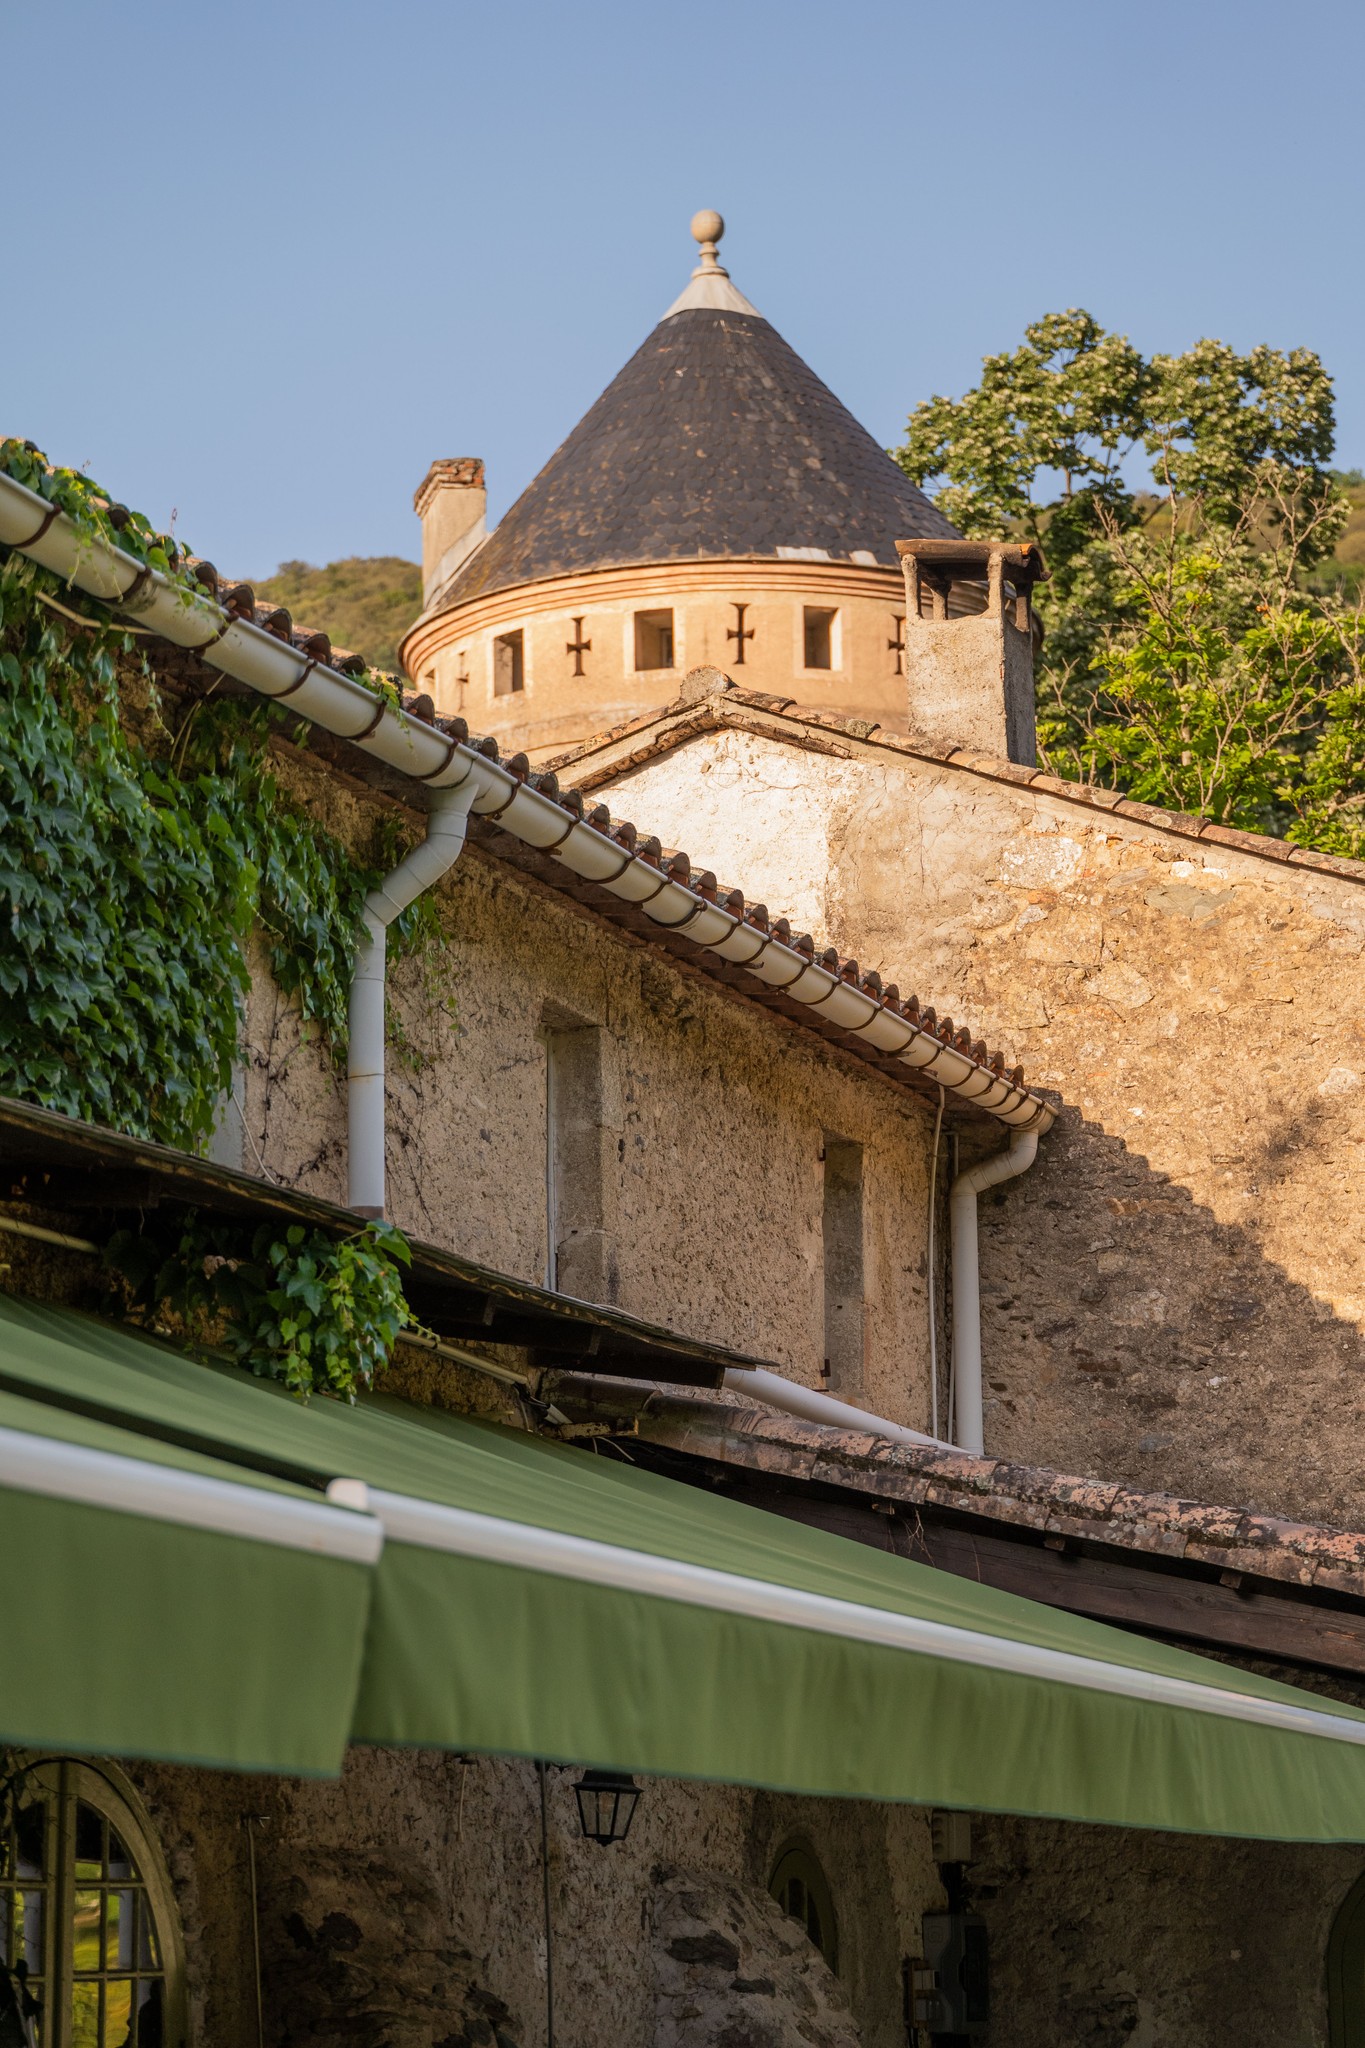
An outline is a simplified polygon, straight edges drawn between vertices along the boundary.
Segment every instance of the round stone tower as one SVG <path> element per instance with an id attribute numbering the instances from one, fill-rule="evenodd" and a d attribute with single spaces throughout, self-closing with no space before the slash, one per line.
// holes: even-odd
<path id="1" fill-rule="evenodd" d="M 708 210 L 691 222 L 701 260 L 664 318 L 493 531 L 486 532 L 483 463 L 469 457 L 434 462 L 415 499 L 423 522 L 424 612 L 402 643 L 404 669 L 443 714 L 460 714 L 504 745 L 541 757 L 674 700 L 686 670 L 712 664 L 746 685 L 839 714 L 906 726 L 905 590 L 896 541 L 955 538 L 954 529 L 732 283 L 716 252 L 724 221 Z"/>

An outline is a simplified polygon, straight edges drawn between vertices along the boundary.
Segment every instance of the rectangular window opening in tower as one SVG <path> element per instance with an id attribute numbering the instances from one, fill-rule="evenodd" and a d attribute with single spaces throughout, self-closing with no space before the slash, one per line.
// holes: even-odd
<path id="1" fill-rule="evenodd" d="M 659 609 L 634 613 L 636 671 L 672 669 L 674 665 L 674 617 L 672 609 Z"/>
<path id="2" fill-rule="evenodd" d="M 837 610 L 812 607 L 804 607 L 804 668 L 830 670 L 834 665 L 835 628 L 838 616 Z"/>
<path id="3" fill-rule="evenodd" d="M 521 692 L 524 688 L 524 633 L 519 629 L 496 637 L 494 641 L 494 696 L 501 696 Z"/>
<path id="4" fill-rule="evenodd" d="M 825 1134 L 822 1221 L 824 1268 L 824 1375 L 830 1390 L 845 1398 L 857 1398 L 864 1389 L 864 1310 L 863 1147 L 856 1142 Z"/>

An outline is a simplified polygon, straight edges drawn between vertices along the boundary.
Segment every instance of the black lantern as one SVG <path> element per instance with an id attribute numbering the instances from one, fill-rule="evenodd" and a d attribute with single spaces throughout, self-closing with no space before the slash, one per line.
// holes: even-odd
<path id="1" fill-rule="evenodd" d="M 621 1773 L 589 1769 L 574 1787 L 583 1836 L 605 1846 L 623 1839 L 627 1836 L 640 1793 L 632 1777 Z"/>

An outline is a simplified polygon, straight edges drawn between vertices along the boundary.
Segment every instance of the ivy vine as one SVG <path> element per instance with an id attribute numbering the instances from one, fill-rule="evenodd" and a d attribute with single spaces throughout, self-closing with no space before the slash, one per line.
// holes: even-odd
<path id="1" fill-rule="evenodd" d="M 57 578 L 21 556 L 0 550 L 0 898 L 0 1091 L 141 1136 L 193 1148 L 210 1132 L 237 1055 L 248 976 L 243 947 L 254 926 L 263 932 L 274 978 L 316 1028 L 336 1063 L 344 1062 L 351 971 L 363 897 L 402 850 L 402 830 L 391 820 L 377 833 L 373 862 L 361 862 L 281 789 L 268 764 L 271 707 L 200 701 L 176 725 L 137 636 L 90 605 L 72 618 L 73 598 Z M 78 473 L 52 469 L 30 443 L 0 442 L 0 466 L 64 510 L 91 536 L 99 534 L 190 587 L 193 559 Z M 435 904 L 422 897 L 391 932 L 393 952 L 424 955 L 430 992 L 449 1004 L 444 943 Z"/>
<path id="2" fill-rule="evenodd" d="M 389 1362 L 395 1340 L 410 1319 L 399 1268 L 411 1264 L 407 1240 L 394 1226 L 370 1222 L 340 1240 L 300 1225 L 289 1226 L 281 1238 L 268 1223 L 249 1235 L 242 1227 L 190 1213 L 173 1243 L 151 1234 L 118 1233 L 107 1246 L 106 1261 L 124 1283 L 128 1306 L 154 1320 L 170 1311 L 191 1341 L 224 1350 L 258 1376 L 279 1380 L 300 1399 L 317 1392 L 353 1401 L 358 1387 L 369 1386 Z"/>

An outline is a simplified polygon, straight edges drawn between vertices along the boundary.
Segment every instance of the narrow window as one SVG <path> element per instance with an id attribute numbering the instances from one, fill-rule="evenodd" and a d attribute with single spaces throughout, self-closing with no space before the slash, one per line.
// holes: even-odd
<path id="1" fill-rule="evenodd" d="M 834 632 L 837 610 L 807 607 L 804 610 L 804 665 L 806 669 L 831 669 L 833 665 L 833 648 Z"/>
<path id="2" fill-rule="evenodd" d="M 634 615 L 635 633 L 635 666 L 638 671 L 662 669 L 671 669 L 674 665 L 674 645 L 673 612 L 670 608 L 638 612 Z"/>
<path id="3" fill-rule="evenodd" d="M 546 1025 L 546 1285 L 580 1300 L 603 1301 L 610 1295 L 603 1232 L 602 1096 L 600 1032 L 591 1025 L 553 1021 Z"/>
<path id="4" fill-rule="evenodd" d="M 769 1881 L 768 1891 L 786 1914 L 800 1923 L 812 1943 L 822 1954 L 831 1971 L 838 1972 L 838 1935 L 836 1911 L 827 1878 L 810 1844 L 801 1836 L 785 1844 L 777 1856 Z"/>
<path id="5" fill-rule="evenodd" d="M 863 1190 L 863 1147 L 855 1142 L 827 1135 L 824 1142 L 823 1228 L 824 1277 L 824 1373 L 831 1390 L 846 1398 L 859 1395 L 863 1388 L 864 1331 Z"/>
<path id="6" fill-rule="evenodd" d="M 521 692 L 524 688 L 524 635 L 521 629 L 496 637 L 494 643 L 494 695 L 501 696 Z"/>

